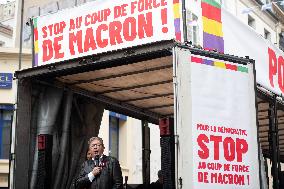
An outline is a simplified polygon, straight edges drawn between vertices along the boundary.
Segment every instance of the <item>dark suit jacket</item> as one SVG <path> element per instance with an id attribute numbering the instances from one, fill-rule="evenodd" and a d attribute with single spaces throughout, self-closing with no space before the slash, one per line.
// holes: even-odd
<path id="1" fill-rule="evenodd" d="M 163 184 L 162 184 L 157 180 L 156 182 L 152 182 L 150 185 L 149 189 L 163 189 Z"/>
<path id="2" fill-rule="evenodd" d="M 95 165 L 94 161 L 92 160 L 88 160 L 83 163 L 81 169 L 80 173 L 78 178 L 76 179 L 75 184 L 76 189 L 81 189 L 85 188 L 90 189 L 122 189 L 123 187 L 123 182 L 121 170 L 118 160 L 112 157 L 103 155 L 103 161 L 105 165 L 102 169 L 100 175 L 96 176 L 92 182 L 89 181 L 88 175 L 93 169 Z"/>

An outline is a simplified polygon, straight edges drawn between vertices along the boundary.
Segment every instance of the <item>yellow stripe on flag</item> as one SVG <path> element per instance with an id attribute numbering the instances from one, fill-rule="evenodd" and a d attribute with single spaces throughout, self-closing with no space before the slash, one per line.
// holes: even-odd
<path id="1" fill-rule="evenodd" d="M 219 62 L 215 61 L 214 64 L 215 67 L 223 68 L 226 69 L 225 63 L 221 62 Z"/>
<path id="2" fill-rule="evenodd" d="M 205 17 L 202 17 L 203 23 L 203 31 L 210 34 L 221 37 L 223 37 L 222 27 L 222 23 L 220 23 L 216 21 L 209 19 Z"/>
<path id="3" fill-rule="evenodd" d="M 174 18 L 180 18 L 180 8 L 178 3 L 176 4 L 174 4 L 173 7 L 174 14 Z"/>
<path id="4" fill-rule="evenodd" d="M 35 51 L 35 53 L 39 52 L 38 43 L 38 41 L 35 41 L 34 45 Z"/>

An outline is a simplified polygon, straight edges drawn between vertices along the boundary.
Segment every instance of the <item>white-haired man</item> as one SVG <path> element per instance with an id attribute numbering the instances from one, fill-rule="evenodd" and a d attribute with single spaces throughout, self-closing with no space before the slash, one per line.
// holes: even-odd
<path id="1" fill-rule="evenodd" d="M 75 185 L 76 189 L 114 189 L 123 189 L 123 182 L 120 164 L 119 164 L 118 160 L 112 157 L 103 154 L 104 150 L 104 144 L 102 138 L 98 137 L 91 137 L 88 142 L 89 146 L 89 150 L 92 155 L 92 159 L 84 162 L 81 168 L 79 176 L 75 181 Z"/>

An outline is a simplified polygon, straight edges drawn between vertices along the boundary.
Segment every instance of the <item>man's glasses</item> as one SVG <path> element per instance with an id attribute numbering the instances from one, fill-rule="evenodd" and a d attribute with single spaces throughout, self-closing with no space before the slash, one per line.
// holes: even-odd
<path id="1" fill-rule="evenodd" d="M 98 147 L 102 146 L 102 144 L 92 144 L 91 147 Z"/>

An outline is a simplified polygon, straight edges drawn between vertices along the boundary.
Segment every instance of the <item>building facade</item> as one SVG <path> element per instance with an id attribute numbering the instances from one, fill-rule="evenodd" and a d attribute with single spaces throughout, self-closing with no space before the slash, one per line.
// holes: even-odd
<path id="1" fill-rule="evenodd" d="M 8 2 L 4 4 L 0 4 L 0 22 L 8 22 L 9 20 L 13 20 L 15 16 L 15 6 L 16 2 L 14 1 L 8 1 Z"/>
<path id="2" fill-rule="evenodd" d="M 13 47 L 13 28 L 7 25 L 5 25 L 0 22 L 0 47 Z"/>
<path id="3" fill-rule="evenodd" d="M 274 2 L 270 1 L 246 0 L 240 0 L 232 1 L 224 0 L 220 3 L 222 4 L 222 8 L 229 12 L 246 25 L 250 27 L 258 34 L 272 43 L 276 45 L 280 48 L 280 38 L 282 35 L 282 31 L 284 31 L 284 27 L 282 6 L 279 1 Z M 192 0 L 186 2 L 187 15 L 188 31 L 187 35 L 189 40 L 195 45 L 202 45 L 202 14 L 200 8 L 200 1 Z M 267 3 L 272 5 L 267 7 L 263 7 Z"/>
<path id="4" fill-rule="evenodd" d="M 11 132 L 13 119 L 13 115 L 15 108 L 17 85 L 16 80 L 14 80 L 14 72 L 18 70 L 19 66 L 19 49 L 15 48 L 0 48 L 0 187 L 8 188 L 9 161 L 10 155 L 10 144 L 12 139 L 11 136 Z M 23 50 L 22 57 L 22 68 L 27 68 L 31 67 L 31 60 L 32 58 L 30 50 Z"/>

